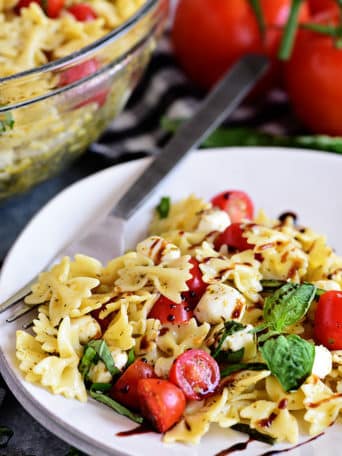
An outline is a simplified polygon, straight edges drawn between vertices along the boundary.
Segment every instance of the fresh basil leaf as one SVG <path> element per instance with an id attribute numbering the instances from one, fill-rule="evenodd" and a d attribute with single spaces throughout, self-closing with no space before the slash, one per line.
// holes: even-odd
<path id="1" fill-rule="evenodd" d="M 132 348 L 128 353 L 128 357 L 126 365 L 126 369 L 127 368 L 135 361 L 135 355 L 134 348 Z"/>
<path id="2" fill-rule="evenodd" d="M 276 442 L 276 439 L 268 435 L 261 433 L 260 432 L 256 430 L 251 428 L 248 424 L 240 423 L 238 423 L 231 426 L 231 429 L 248 435 L 254 440 L 260 441 L 267 444 L 272 445 Z"/>
<path id="3" fill-rule="evenodd" d="M 288 282 L 281 280 L 265 279 L 260 281 L 263 288 L 264 289 L 275 289 L 279 288 Z"/>
<path id="4" fill-rule="evenodd" d="M 156 210 L 158 214 L 160 219 L 162 219 L 167 218 L 169 213 L 171 204 L 171 200 L 170 197 L 162 197 L 159 204 L 156 208 Z"/>
<path id="5" fill-rule="evenodd" d="M 218 344 L 217 347 L 212 355 L 212 357 L 216 359 L 222 349 L 222 347 L 227 337 L 245 328 L 246 326 L 240 323 L 233 320 L 226 322 L 223 329 L 221 333 L 220 339 Z"/>
<path id="6" fill-rule="evenodd" d="M 294 324 L 303 318 L 315 296 L 316 292 L 316 287 L 309 283 L 298 284 L 292 283 L 287 283 L 279 288 L 273 295 L 266 298 L 264 306 L 264 319 L 271 329 L 275 331 L 282 332 L 287 327 Z"/>
<path id="7" fill-rule="evenodd" d="M 222 358 L 225 362 L 234 364 L 236 363 L 240 363 L 243 358 L 245 352 L 245 348 L 243 346 L 242 348 L 236 351 L 228 350 L 230 351 L 225 352 L 221 352 Z"/>
<path id="8" fill-rule="evenodd" d="M 105 394 L 96 392 L 94 391 L 90 391 L 90 393 L 91 397 L 100 402 L 108 406 L 121 415 L 125 416 L 133 421 L 137 423 L 142 424 L 144 420 L 143 417 L 131 411 Z"/>
<path id="9" fill-rule="evenodd" d="M 225 377 L 231 375 L 232 373 L 244 370 L 251 370 L 255 371 L 268 370 L 268 366 L 266 364 L 262 363 L 236 363 L 238 364 L 233 364 L 225 368 L 221 371 L 221 377 Z"/>
<path id="10" fill-rule="evenodd" d="M 311 373 L 315 355 L 315 346 L 296 335 L 292 334 L 285 336 L 283 335 L 267 340 L 260 349 L 263 357 L 269 369 L 272 373 L 279 381 L 285 391 L 297 390 L 305 380 Z"/>
<path id="11" fill-rule="evenodd" d="M 11 112 L 5 112 L 4 114 L 0 114 L 0 135 L 5 132 L 9 129 L 13 129 L 15 121 L 14 122 L 13 116 Z"/>
<path id="12" fill-rule="evenodd" d="M 121 371 L 115 366 L 113 358 L 107 345 L 105 341 L 103 340 L 94 340 L 90 342 L 89 342 L 87 346 L 88 347 L 93 348 L 96 352 L 99 358 L 105 365 L 107 369 L 111 374 L 113 376 L 120 374 Z"/>
<path id="13" fill-rule="evenodd" d="M 13 436 L 14 434 L 14 433 L 11 429 L 6 426 L 0 426 L 0 448 L 5 448 L 7 447 L 9 442 Z"/>
<path id="14" fill-rule="evenodd" d="M 90 388 L 90 392 L 93 392 L 106 393 L 110 391 L 112 387 L 111 383 L 93 383 Z"/>
<path id="15" fill-rule="evenodd" d="M 257 20 L 260 33 L 260 35 L 264 38 L 266 26 L 265 25 L 265 20 L 262 7 L 261 8 L 260 0 L 249 0 L 250 5 L 252 9 Z"/>
<path id="16" fill-rule="evenodd" d="M 83 379 L 87 379 L 89 371 L 92 365 L 95 364 L 98 360 L 98 356 L 96 351 L 93 347 L 86 346 L 82 357 L 80 360 L 78 368 L 80 373 L 81 373 Z"/>

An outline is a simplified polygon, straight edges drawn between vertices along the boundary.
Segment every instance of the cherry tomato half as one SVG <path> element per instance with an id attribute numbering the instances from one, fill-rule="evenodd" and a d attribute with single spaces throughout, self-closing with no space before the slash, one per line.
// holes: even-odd
<path id="1" fill-rule="evenodd" d="M 160 296 L 160 297 L 155 303 L 148 316 L 148 318 L 152 318 L 160 320 L 161 323 L 164 324 L 168 323 L 177 324 L 187 323 L 193 316 L 193 312 L 190 305 L 187 300 L 184 293 L 184 301 L 178 304 L 170 300 L 164 296 Z"/>
<path id="2" fill-rule="evenodd" d="M 331 11 L 338 12 L 338 5 L 336 1 L 337 0 L 308 0 L 310 11 L 314 14 L 315 14 L 327 11 Z"/>
<path id="3" fill-rule="evenodd" d="M 320 297 L 315 314 L 314 337 L 316 341 L 322 344 L 331 350 L 342 350 L 342 292 L 338 291 L 328 291 Z"/>
<path id="4" fill-rule="evenodd" d="M 240 251 L 247 250 L 253 248 L 253 245 L 249 244 L 246 237 L 243 236 L 244 230 L 242 225 L 238 223 L 233 223 L 226 228 L 224 232 L 220 233 L 216 239 L 215 238 L 214 245 L 216 250 L 220 250 L 222 245 L 227 245 L 228 247 L 232 247 Z"/>
<path id="5" fill-rule="evenodd" d="M 185 409 L 186 400 L 182 390 L 172 383 L 166 380 L 156 379 L 150 379 L 139 380 L 137 389 L 141 414 L 149 421 L 150 421 L 155 429 L 161 433 L 165 432 L 178 422 L 182 416 Z"/>
<path id="6" fill-rule="evenodd" d="M 71 5 L 71 6 L 67 8 L 67 11 L 73 15 L 77 20 L 77 21 L 84 22 L 91 21 L 97 18 L 97 14 L 96 13 L 90 5 L 86 3 L 79 3 L 77 4 Z"/>
<path id="7" fill-rule="evenodd" d="M 120 403 L 134 410 L 139 408 L 138 394 L 137 389 L 139 380 L 146 378 L 151 378 L 156 376 L 154 372 L 153 366 L 142 360 L 138 359 L 131 364 L 120 377 L 113 386 L 110 392 L 111 397 Z"/>
<path id="8" fill-rule="evenodd" d="M 182 293 L 182 295 L 185 299 L 185 300 L 189 305 L 191 309 L 194 309 L 204 293 L 208 285 L 202 280 L 202 273 L 199 267 L 199 262 L 195 258 L 191 258 L 189 262 L 193 265 L 190 271 L 191 275 L 192 273 L 192 278 L 187 281 L 187 286 L 189 287 L 189 291 Z"/>
<path id="9" fill-rule="evenodd" d="M 64 0 L 20 0 L 16 6 L 15 9 L 16 13 L 19 14 L 21 9 L 27 7 L 32 3 L 37 3 L 42 6 L 47 16 L 51 18 L 57 18 L 59 15 L 64 5 Z"/>
<path id="10" fill-rule="evenodd" d="M 179 386 L 184 393 L 187 399 L 194 400 L 201 400 L 206 397 L 213 394 L 220 381 L 220 371 L 217 363 L 206 351 L 199 349 L 190 349 L 181 354 L 174 362 L 171 368 L 169 376 L 170 381 Z"/>
<path id="11" fill-rule="evenodd" d="M 211 203 L 215 206 L 227 212 L 229 216 L 232 223 L 240 223 L 243 219 L 247 219 L 251 220 L 254 215 L 254 206 L 252 201 L 248 194 L 242 191 L 236 190 L 230 190 L 221 193 L 215 196 L 211 199 Z"/>

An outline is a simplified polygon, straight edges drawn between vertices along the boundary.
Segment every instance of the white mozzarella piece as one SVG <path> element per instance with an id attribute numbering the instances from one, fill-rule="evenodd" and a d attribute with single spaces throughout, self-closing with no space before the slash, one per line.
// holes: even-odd
<path id="1" fill-rule="evenodd" d="M 194 310 L 195 316 L 199 322 L 207 322 L 211 324 L 217 324 L 223 321 L 232 320 L 240 321 L 245 311 L 246 303 L 244 296 L 238 291 L 230 286 L 220 283 L 216 283 L 208 286 L 204 294 Z"/>
<path id="2" fill-rule="evenodd" d="M 180 258 L 181 254 L 180 249 L 175 245 L 158 236 L 152 236 L 137 244 L 137 253 L 152 259 L 155 264 L 159 264 L 165 262 L 169 262 Z"/>
<path id="3" fill-rule="evenodd" d="M 322 379 L 326 377 L 330 373 L 332 369 L 332 356 L 329 350 L 325 346 L 319 345 L 321 346 L 315 346 L 315 356 L 312 370 L 312 374 L 317 376 Z"/>
<path id="4" fill-rule="evenodd" d="M 204 210 L 201 215 L 199 223 L 197 227 L 197 231 L 208 233 L 214 231 L 224 231 L 231 223 L 229 216 L 226 212 L 216 208 L 210 208 L 212 209 Z"/>

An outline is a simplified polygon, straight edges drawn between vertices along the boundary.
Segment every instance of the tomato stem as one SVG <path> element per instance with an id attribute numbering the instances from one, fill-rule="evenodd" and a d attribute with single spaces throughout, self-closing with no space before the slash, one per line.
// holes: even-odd
<path id="1" fill-rule="evenodd" d="M 266 29 L 264 16 L 263 11 L 261 7 L 260 0 L 249 0 L 249 3 L 251 7 L 252 8 L 257 20 L 260 33 L 262 38 L 264 38 Z"/>
<path id="2" fill-rule="evenodd" d="M 298 23 L 300 8 L 303 0 L 292 0 L 292 4 L 289 17 L 287 22 L 282 40 L 279 51 L 278 56 L 279 60 L 288 60 L 291 54 L 293 48 L 296 32 L 298 27 Z"/>

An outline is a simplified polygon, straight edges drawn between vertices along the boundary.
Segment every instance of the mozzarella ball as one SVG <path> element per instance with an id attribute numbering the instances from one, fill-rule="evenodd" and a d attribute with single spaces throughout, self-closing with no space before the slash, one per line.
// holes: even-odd
<path id="1" fill-rule="evenodd" d="M 147 257 L 153 260 L 154 264 L 158 264 L 175 260 L 180 258 L 181 254 L 180 249 L 175 245 L 158 236 L 152 236 L 137 244 L 137 253 Z"/>
<path id="2" fill-rule="evenodd" d="M 312 370 L 312 374 L 317 376 L 322 379 L 326 377 L 330 373 L 332 369 L 332 356 L 329 350 L 325 346 L 319 345 L 321 346 L 315 346 L 315 356 Z"/>
<path id="3" fill-rule="evenodd" d="M 91 340 L 100 337 L 102 333 L 101 328 L 98 322 L 94 318 L 88 315 L 77 318 L 71 319 L 71 325 L 72 329 L 77 328 L 80 343 L 85 345 Z"/>
<path id="4" fill-rule="evenodd" d="M 210 208 L 212 209 L 204 210 L 201 214 L 199 223 L 197 227 L 197 231 L 208 233 L 214 231 L 224 231 L 231 223 L 230 219 L 227 213 L 217 208 Z"/>
<path id="5" fill-rule="evenodd" d="M 126 365 L 128 360 L 128 356 L 126 352 L 119 349 L 116 349 L 110 352 L 114 361 L 115 366 L 120 370 L 122 370 Z"/>
<path id="6" fill-rule="evenodd" d="M 194 311 L 195 316 L 199 322 L 207 322 L 211 324 L 217 324 L 223 321 L 232 320 L 241 320 L 246 306 L 246 302 L 244 296 L 238 291 L 230 286 L 220 283 L 216 283 L 208 286 L 204 294 L 197 305 Z"/>

